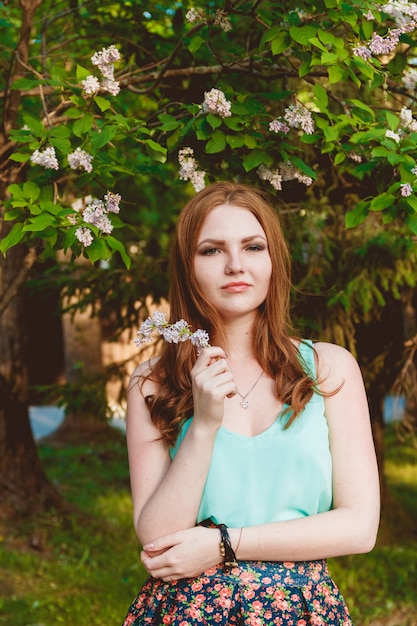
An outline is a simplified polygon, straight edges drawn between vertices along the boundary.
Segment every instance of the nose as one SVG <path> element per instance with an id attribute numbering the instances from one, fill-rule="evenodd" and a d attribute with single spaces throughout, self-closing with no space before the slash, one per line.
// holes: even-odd
<path id="1" fill-rule="evenodd" d="M 243 272 L 243 264 L 240 253 L 232 253 L 232 252 L 228 254 L 225 268 L 225 272 L 227 275 L 239 273 Z"/>

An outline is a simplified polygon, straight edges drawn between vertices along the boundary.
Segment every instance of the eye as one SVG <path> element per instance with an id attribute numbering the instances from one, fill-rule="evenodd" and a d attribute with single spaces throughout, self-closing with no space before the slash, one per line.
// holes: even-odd
<path id="1" fill-rule="evenodd" d="M 205 248 L 200 251 L 200 254 L 205 256 L 209 256 L 214 255 L 220 252 L 219 248 L 211 247 L 209 248 Z"/>
<path id="2" fill-rule="evenodd" d="M 249 251 L 260 251 L 265 250 L 265 246 L 261 244 L 252 244 L 246 248 Z"/>

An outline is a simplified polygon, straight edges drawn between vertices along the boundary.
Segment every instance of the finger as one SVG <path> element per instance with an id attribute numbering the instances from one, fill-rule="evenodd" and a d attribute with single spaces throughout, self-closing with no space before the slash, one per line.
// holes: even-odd
<path id="1" fill-rule="evenodd" d="M 142 546 L 144 551 L 151 553 L 155 553 L 157 552 L 161 553 L 178 543 L 177 533 L 174 533 L 160 537 L 159 537 L 148 543 Z"/>
<path id="2" fill-rule="evenodd" d="M 227 357 L 226 352 L 220 347 L 216 346 L 212 346 L 207 348 L 203 348 L 198 358 L 197 359 L 196 363 L 204 363 L 205 365 L 209 365 L 213 362 L 219 359 L 226 359 Z"/>

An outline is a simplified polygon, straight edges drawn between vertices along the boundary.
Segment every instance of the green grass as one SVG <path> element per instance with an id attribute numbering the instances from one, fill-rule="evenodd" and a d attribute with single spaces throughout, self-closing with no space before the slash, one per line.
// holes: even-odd
<path id="1" fill-rule="evenodd" d="M 39 446 L 39 450 L 46 472 L 68 501 L 75 505 L 81 513 L 75 512 L 64 520 L 53 514 L 32 521 L 0 538 L 0 625 L 15 626 L 53 626 L 61 624 L 68 626 L 120 626 L 129 606 L 145 577 L 139 556 L 139 547 L 133 531 L 127 460 L 124 438 L 118 433 L 105 444 L 70 447 Z M 386 434 L 386 473 L 391 495 L 390 502 L 384 511 L 377 546 L 371 554 L 330 560 L 330 569 L 350 607 L 355 626 L 366 626 L 370 624 L 388 624 L 387 617 L 391 626 L 411 626 L 417 624 L 417 450 L 411 441 L 399 442 L 391 428 Z"/>

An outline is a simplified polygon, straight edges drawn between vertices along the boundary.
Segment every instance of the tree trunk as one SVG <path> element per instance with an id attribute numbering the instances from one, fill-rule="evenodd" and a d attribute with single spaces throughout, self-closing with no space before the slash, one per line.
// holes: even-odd
<path id="1" fill-rule="evenodd" d="M 22 285 L 31 266 L 36 261 L 36 253 L 33 249 L 28 253 L 22 245 L 10 249 L 6 257 L 0 256 L 0 301 L 4 304 L 0 320 L 0 497 L 1 507 L 0 512 L 4 519 L 11 520 L 18 514 L 26 516 L 49 507 L 59 507 L 61 498 L 42 470 L 29 422 L 28 407 L 28 375 L 26 345 L 27 336 L 25 329 Z M 19 0 L 22 11 L 22 24 L 13 64 L 10 70 L 10 84 L 25 74 L 32 26 L 35 12 L 43 0 Z M 4 100 L 4 124 L 0 138 L 0 147 L 5 146 L 9 140 L 5 132 L 15 127 L 20 100 L 19 90 L 7 91 Z M 16 165 L 9 161 L 3 164 L 0 197 L 5 198 L 7 185 L 19 181 L 20 171 Z M 6 235 L 12 224 L 9 222 L 0 224 L 2 237 Z"/>
<path id="2" fill-rule="evenodd" d="M 46 507 L 59 507 L 60 497 L 43 472 L 30 426 L 27 403 L 28 377 L 26 354 L 26 334 L 25 329 L 22 290 L 11 300 L 7 309 L 0 318 L 0 490 L 1 514 L 7 518 L 12 518 L 17 514 L 29 515 Z M 25 256 L 25 250 L 20 246 L 10 250 L 5 258 L 0 258 L 0 293 L 6 292 L 16 273 L 16 268 L 20 268 Z"/>

